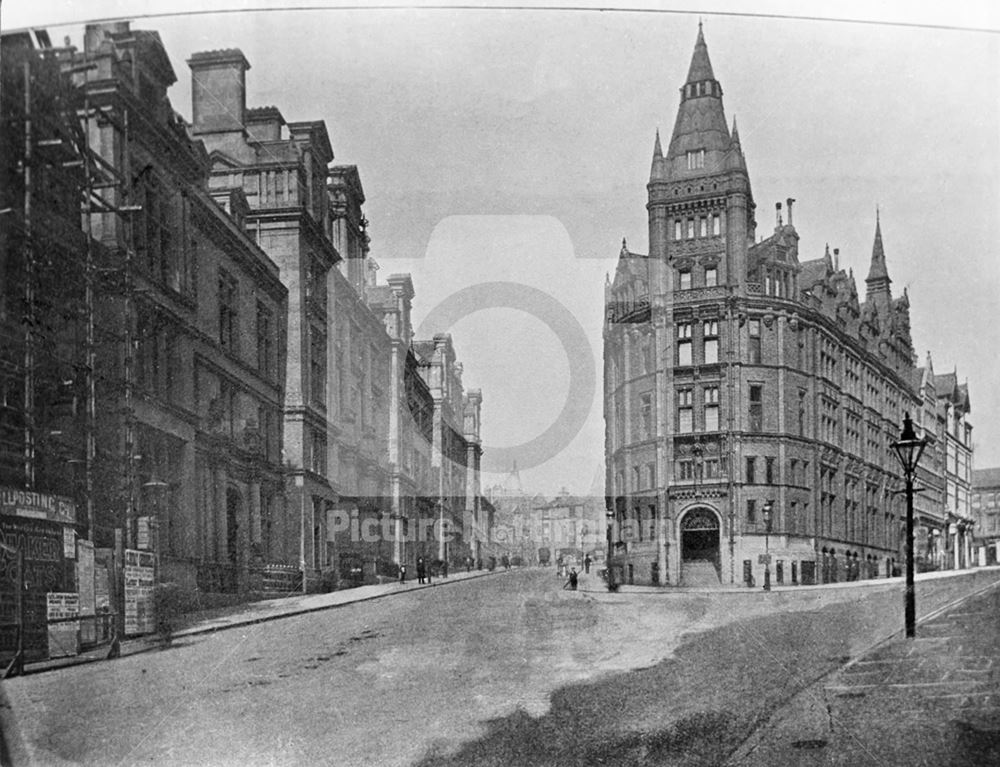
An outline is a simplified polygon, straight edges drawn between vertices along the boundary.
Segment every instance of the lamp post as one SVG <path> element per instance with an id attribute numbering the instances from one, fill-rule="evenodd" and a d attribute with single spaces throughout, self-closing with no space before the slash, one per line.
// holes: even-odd
<path id="1" fill-rule="evenodd" d="M 913 538 L 913 478 L 921 456 L 927 444 L 927 439 L 916 437 L 910 415 L 907 411 L 904 417 L 902 432 L 899 440 L 890 444 L 901 464 L 904 473 L 906 494 L 906 577 L 905 600 L 905 635 L 909 638 L 915 637 L 915 600 Z"/>
<path id="2" fill-rule="evenodd" d="M 772 528 L 772 519 L 773 501 L 769 500 L 763 505 L 762 514 L 765 526 L 765 565 L 763 589 L 766 591 L 771 591 L 770 572 L 769 535 Z"/>

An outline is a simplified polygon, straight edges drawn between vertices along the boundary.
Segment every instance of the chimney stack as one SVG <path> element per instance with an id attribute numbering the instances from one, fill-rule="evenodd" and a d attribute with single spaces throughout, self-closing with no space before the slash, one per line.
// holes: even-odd
<path id="1" fill-rule="evenodd" d="M 796 200 L 793 198 L 787 198 L 786 201 L 787 206 L 788 224 L 789 226 L 793 226 L 793 204 Z"/>
<path id="2" fill-rule="evenodd" d="M 839 271 L 839 248 L 835 248 L 833 252 L 834 256 L 834 268 Z"/>
<path id="3" fill-rule="evenodd" d="M 251 67 L 240 49 L 227 49 L 194 53 L 188 61 L 192 76 L 192 127 L 195 134 L 244 131 L 246 123 L 246 97 L 245 72 Z"/>
<path id="4" fill-rule="evenodd" d="M 781 213 L 782 207 L 782 203 L 777 201 L 776 206 L 776 227 L 780 228 L 782 225 L 782 217 Z"/>

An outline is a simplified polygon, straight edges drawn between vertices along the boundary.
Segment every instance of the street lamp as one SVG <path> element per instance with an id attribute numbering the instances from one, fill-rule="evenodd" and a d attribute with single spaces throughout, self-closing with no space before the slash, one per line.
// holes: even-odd
<path id="1" fill-rule="evenodd" d="M 906 577 L 905 600 L 905 635 L 909 638 L 915 637 L 915 598 L 913 542 L 913 479 L 918 463 L 927 443 L 926 438 L 917 438 L 908 411 L 904 417 L 902 433 L 899 440 L 890 444 L 901 464 L 904 473 L 906 493 Z"/>
<path id="2" fill-rule="evenodd" d="M 765 564 L 764 579 L 763 589 L 767 592 L 771 590 L 770 574 L 769 535 L 772 529 L 772 519 L 773 501 L 769 500 L 764 503 L 762 510 L 762 515 L 765 526 L 765 556 L 764 560 Z"/>

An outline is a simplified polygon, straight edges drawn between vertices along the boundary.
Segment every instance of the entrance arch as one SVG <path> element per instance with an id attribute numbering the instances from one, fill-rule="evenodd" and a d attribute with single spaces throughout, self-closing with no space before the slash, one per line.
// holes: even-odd
<path id="1" fill-rule="evenodd" d="M 718 570 L 720 563 L 720 525 L 718 517 L 712 510 L 703 507 L 693 509 L 685 513 L 680 523 L 681 562 L 709 562 Z"/>

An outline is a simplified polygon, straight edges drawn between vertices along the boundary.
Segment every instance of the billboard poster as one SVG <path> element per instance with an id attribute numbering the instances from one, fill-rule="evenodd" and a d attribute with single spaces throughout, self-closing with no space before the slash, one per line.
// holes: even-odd
<path id="1" fill-rule="evenodd" d="M 97 641 L 96 625 L 94 620 L 85 620 L 96 614 L 95 565 L 94 548 L 92 542 L 80 539 L 77 543 L 77 586 L 79 597 L 79 610 L 81 618 L 80 631 L 80 639 L 82 644 L 89 645 Z"/>
<path id="2" fill-rule="evenodd" d="M 55 593 L 51 592 L 47 594 L 48 652 L 50 658 L 68 657 L 77 655 L 79 651 L 80 610 L 79 595 L 75 593 Z"/>
<path id="3" fill-rule="evenodd" d="M 155 618 L 153 606 L 153 598 L 155 571 L 154 566 L 155 561 L 154 553 L 126 548 L 124 560 L 125 634 L 131 636 L 152 633 L 155 629 Z"/>
<path id="4" fill-rule="evenodd" d="M 76 555 L 76 533 L 73 527 L 68 526 L 63 528 L 63 556 L 67 559 L 74 559 Z"/>
<path id="5" fill-rule="evenodd" d="M 22 552 L 24 557 L 24 645 L 27 660 L 44 659 L 48 652 L 47 611 L 47 592 L 67 592 L 72 588 L 71 573 L 66 572 L 64 556 L 64 542 L 62 524 L 42 519 L 0 515 L 0 541 Z M 0 657 L 10 657 L 16 649 L 17 556 L 0 549 Z"/>

